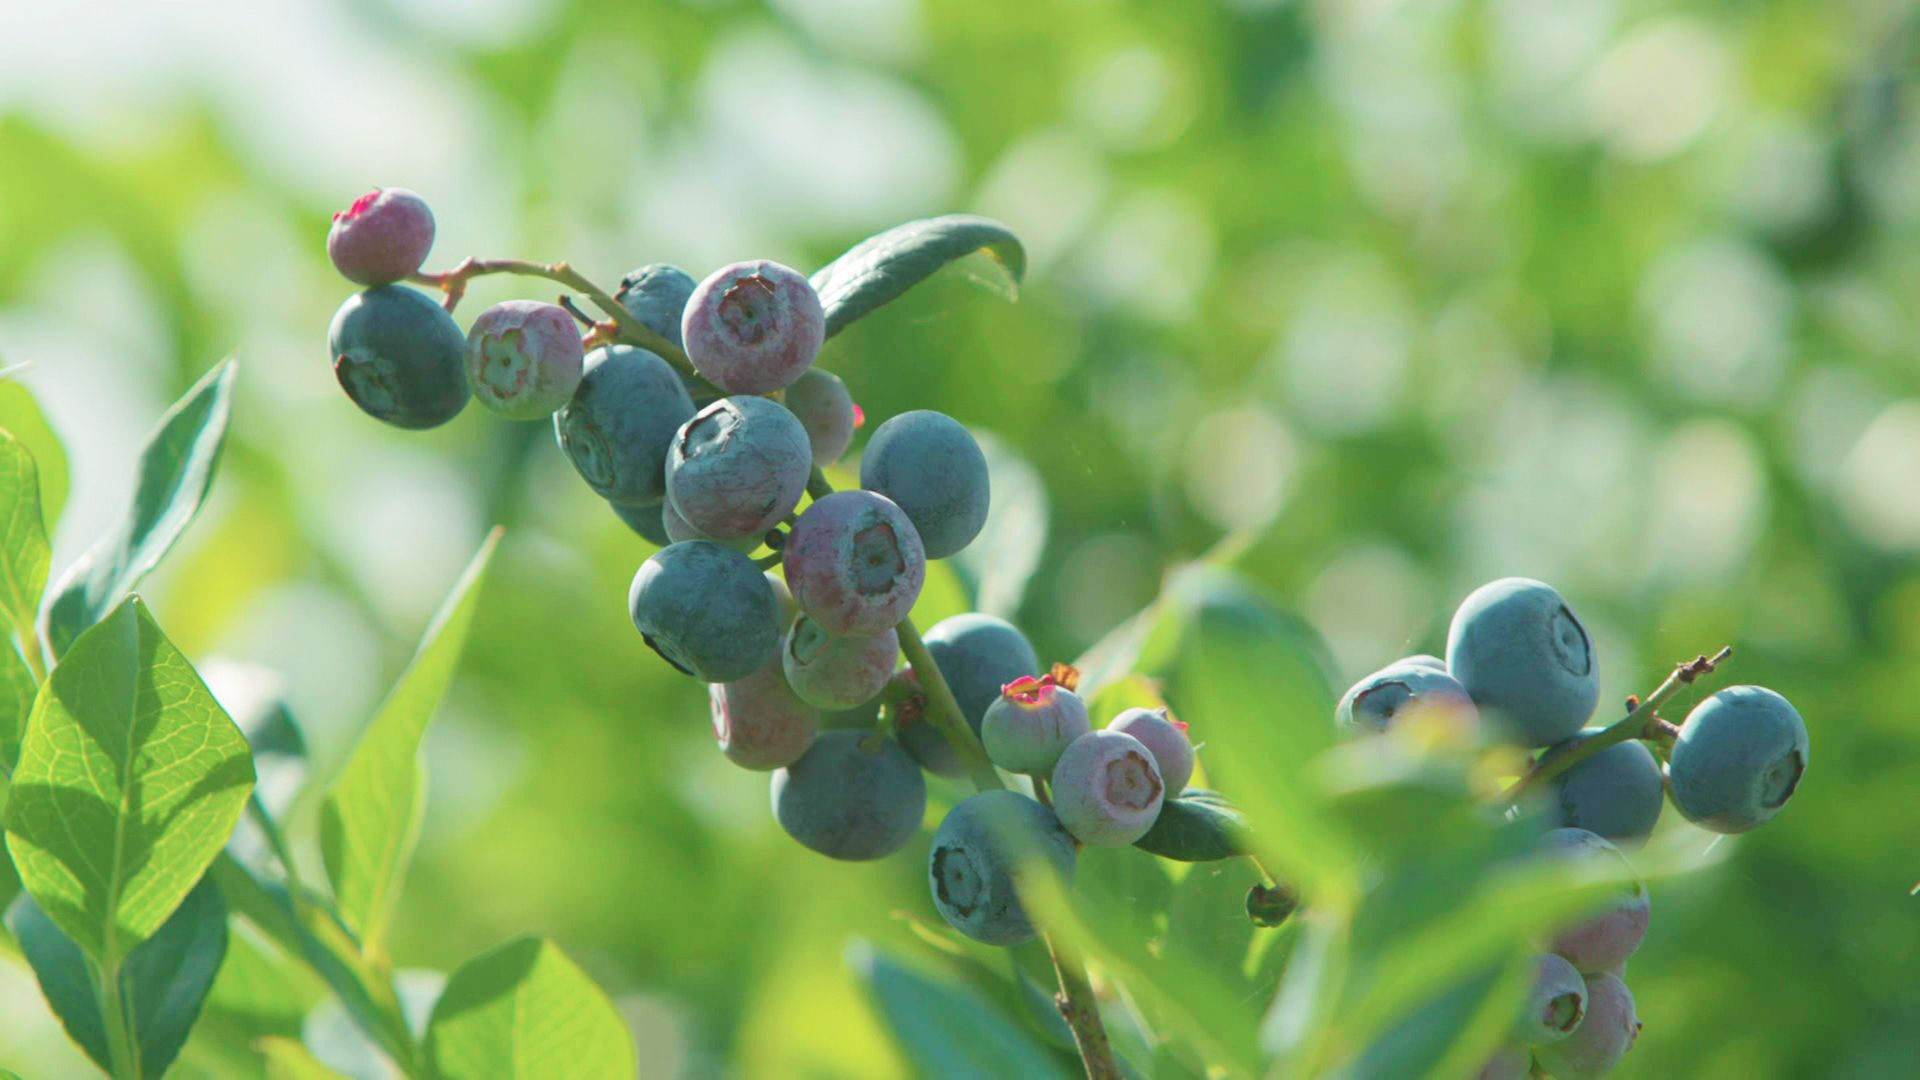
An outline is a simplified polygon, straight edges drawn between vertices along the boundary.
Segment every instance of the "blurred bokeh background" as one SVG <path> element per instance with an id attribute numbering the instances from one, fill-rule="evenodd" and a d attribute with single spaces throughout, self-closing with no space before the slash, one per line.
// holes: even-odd
<path id="1" fill-rule="evenodd" d="M 566 259 L 609 287 L 632 266 L 770 257 L 810 270 L 866 234 L 915 216 L 967 209 L 1006 220 L 1028 243 L 1032 274 L 1014 307 L 951 271 L 835 339 L 824 356 L 874 421 L 913 407 L 940 408 L 1024 455 L 1044 483 L 1051 529 L 1018 616 L 1047 657 L 1070 658 L 1156 594 L 1164 570 L 1236 529 L 1261 536 L 1239 566 L 1325 635 L 1340 686 L 1405 651 L 1438 647 L 1453 603 L 1483 579 L 1517 573 L 1555 582 L 1595 630 L 1610 700 L 1650 688 L 1674 660 L 1733 643 L 1735 681 L 1765 682 L 1795 699 L 1814 734 L 1812 769 L 1791 811 L 1709 871 L 1657 890 L 1652 938 L 1631 969 L 1647 1028 L 1624 1071 L 1636 1076 L 1892 1075 L 1920 1060 L 1919 881 L 1920 381 L 1914 346 L 1920 263 L 1920 96 L 1912 82 L 1920 14 L 1910 3 L 1293 0 L 984 4 L 939 0 L 593 3 L 582 0 L 305 0 L 37 5 L 8 0 L 0 47 L 0 358 L 42 399 L 71 453 L 73 498 L 56 537 L 56 573 L 126 499 L 137 443 L 167 403 L 221 356 L 241 358 L 234 431 L 209 510 L 146 593 L 189 655 L 249 660 L 280 671 L 323 774 L 339 761 L 488 525 L 509 528 L 460 680 L 430 739 L 430 810 L 394 947 L 402 967 L 436 972 L 520 932 L 552 935 L 618 997 L 659 1075 L 889 1076 L 906 1069 L 847 969 L 849 941 L 906 939 L 893 910 L 926 911 L 919 860 L 833 866 L 788 841 L 767 816 L 765 778 L 731 769 L 712 749 L 704 693 L 647 654 L 624 613 L 625 584 L 647 550 L 573 477 L 544 424 L 511 425 L 475 409 L 433 433 L 401 434 L 360 415 L 334 385 L 321 342 L 333 309 L 350 292 L 323 255 L 328 215 L 374 183 L 419 190 L 439 215 L 436 268 L 468 255 Z M 36 1078 L 83 1070 L 24 968 L 0 964 L 0 1061 Z M 462 315 L 509 296 L 553 298 L 547 282 L 476 281 Z"/>

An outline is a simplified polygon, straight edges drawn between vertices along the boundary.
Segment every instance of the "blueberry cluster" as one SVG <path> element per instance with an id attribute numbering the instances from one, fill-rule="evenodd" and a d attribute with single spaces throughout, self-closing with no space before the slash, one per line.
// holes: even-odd
<path id="1" fill-rule="evenodd" d="M 1533 754 L 1518 792 L 1537 778 L 1549 826 L 1543 850 L 1631 881 L 1633 870 L 1618 845 L 1634 847 L 1649 838 L 1669 797 L 1683 818 L 1714 833 L 1740 833 L 1768 822 L 1788 803 L 1808 761 L 1808 730 L 1793 705 L 1774 691 L 1752 686 L 1731 687 L 1706 697 L 1676 729 L 1634 700 L 1626 718 L 1609 727 L 1588 727 L 1599 698 L 1597 658 L 1591 634 L 1556 589 L 1536 580 L 1509 577 L 1478 588 L 1458 608 L 1449 627 L 1445 658 L 1417 654 L 1395 662 L 1355 683 L 1337 703 L 1336 725 L 1357 737 L 1394 731 L 1463 745 L 1486 741 L 1518 746 Z M 1646 936 L 1651 902 L 1646 887 L 1637 881 L 1599 913 L 1556 934 L 1541 959 L 1531 996 L 1512 1039 L 1479 1073 L 1482 1078 L 1525 1077 L 1536 1067 L 1562 1080 L 1601 1076 L 1614 1069 L 1641 1028 L 1625 981 L 1626 964 Z"/>

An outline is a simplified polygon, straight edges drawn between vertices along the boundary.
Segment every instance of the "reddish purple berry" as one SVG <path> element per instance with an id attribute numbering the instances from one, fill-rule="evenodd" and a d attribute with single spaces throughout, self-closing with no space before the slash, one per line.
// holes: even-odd
<path id="1" fill-rule="evenodd" d="M 1070 743 L 1091 730 L 1086 704 L 1078 695 L 1049 676 L 1023 677 L 1005 686 L 1001 695 L 987 709 L 980 732 L 983 745 L 992 763 L 1011 772 L 1045 775 L 1051 772 Z"/>
<path id="2" fill-rule="evenodd" d="M 867 491 L 841 491 L 816 501 L 799 517 L 785 545 L 784 559 L 787 581 L 799 606 L 828 633 L 841 636 L 878 635 L 906 618 L 925 583 L 926 559 L 917 531 L 898 507 L 885 497 Z"/>
<path id="3" fill-rule="evenodd" d="M 752 770 L 772 770 L 790 765 L 808 750 L 820 726 L 820 711 L 798 698 L 784 679 L 780 663 L 775 660 L 739 681 L 710 685 L 710 701 L 714 733 L 720 749 L 734 763 Z"/>
<path id="4" fill-rule="evenodd" d="M 697 371 L 713 384 L 730 393 L 764 394 L 790 385 L 809 368 L 825 341 L 825 315 L 819 298 L 803 274 L 774 262 L 756 261 L 727 265 L 700 283 L 687 302 L 682 326 L 684 346 Z"/>
<path id="5" fill-rule="evenodd" d="M 892 678 L 900 653 L 897 631 L 891 628 L 871 637 L 833 637 L 815 621 L 803 615 L 794 622 L 785 639 L 782 660 L 788 683 L 800 698 L 822 709 L 843 710 L 858 707 L 878 695 Z"/>
<path id="6" fill-rule="evenodd" d="M 1632 995 L 1624 982 L 1612 974 L 1597 973 L 1586 976 L 1587 1008 L 1585 1019 L 1569 1037 L 1559 1042 L 1535 1048 L 1534 1052 L 1541 1066 L 1557 1080 L 1585 1080 L 1609 1074 L 1633 1046 L 1641 1027 Z"/>
<path id="7" fill-rule="evenodd" d="M 1135 842 L 1151 828 L 1162 806 L 1165 786 L 1151 752 L 1132 736 L 1102 729 L 1082 735 L 1065 748 L 1052 772 L 1053 805 L 1062 824 L 1081 842 L 1097 846 L 1125 846 Z"/>
<path id="8" fill-rule="evenodd" d="M 1603 910 L 1556 934 L 1550 948 L 1583 972 L 1601 971 L 1619 966 L 1635 953 L 1645 938 L 1650 920 L 1650 897 L 1644 885 L 1636 879 L 1622 885 L 1619 894 Z M 1632 866 L 1611 842 L 1585 829 L 1561 828 L 1546 833 L 1543 842 L 1549 853 L 1572 860 L 1607 875 L 1632 874 Z"/>
<path id="9" fill-rule="evenodd" d="M 581 336 L 571 316 L 557 305 L 525 300 L 508 300 L 486 309 L 475 319 L 468 332 L 466 344 L 467 375 L 475 398 L 491 410 L 514 421 L 545 419 L 570 402 L 582 380 L 584 352 Z"/>
<path id="10" fill-rule="evenodd" d="M 1175 796 L 1185 789 L 1191 779 L 1195 766 L 1194 749 L 1185 723 L 1175 720 L 1167 709 L 1131 708 L 1117 715 L 1107 726 L 1107 730 L 1132 736 L 1148 748 L 1154 756 L 1168 793 Z"/>
<path id="11" fill-rule="evenodd" d="M 425 201 L 414 192 L 400 188 L 376 188 L 333 216 L 327 242 L 328 253 L 337 270 L 350 281 L 369 286 L 389 284 L 403 280 L 421 269 L 432 245 L 435 231 L 434 216 Z"/>
<path id="12" fill-rule="evenodd" d="M 855 431 L 864 419 L 842 380 L 830 372 L 817 368 L 810 368 L 786 390 L 784 402 L 804 426 L 810 439 L 815 464 L 823 468 L 838 461 L 850 446 Z"/>

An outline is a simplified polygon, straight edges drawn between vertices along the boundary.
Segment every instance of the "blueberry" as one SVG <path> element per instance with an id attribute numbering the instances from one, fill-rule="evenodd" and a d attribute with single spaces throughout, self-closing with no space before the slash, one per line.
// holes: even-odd
<path id="1" fill-rule="evenodd" d="M 929 558 L 943 558 L 959 552 L 973 540 L 985 523 L 990 501 L 990 484 L 984 453 L 964 427 L 946 415 L 925 409 L 901 414 L 879 425 L 861 457 L 861 486 L 895 500 L 920 531 Z"/>
<path id="2" fill-rule="evenodd" d="M 935 906 L 949 925 L 969 937 L 989 945 L 1014 946 L 1033 939 L 1037 933 L 1023 906 L 1016 887 L 1022 861 L 1043 858 L 1069 883 L 1078 860 L 1075 845 L 1054 815 L 1032 798 L 1010 791 L 990 791 L 971 796 L 951 809 L 934 836 L 929 858 L 929 882 Z"/>
<path id="3" fill-rule="evenodd" d="M 1650 917 L 1650 898 L 1644 884 L 1634 879 L 1600 911 L 1558 932 L 1551 943 L 1551 951 L 1565 958 L 1582 972 L 1597 972 L 1617 966 L 1631 957 L 1645 939 Z M 1590 865 L 1607 874 L 1632 873 L 1632 866 L 1611 842 L 1585 829 L 1562 828 L 1549 831 L 1543 838 L 1543 848 L 1554 855 Z"/>
<path id="4" fill-rule="evenodd" d="M 971 612 L 946 618 L 927 630 L 922 638 L 976 735 L 981 731 L 985 712 L 999 696 L 1003 686 L 1020 678 L 1038 675 L 1041 666 L 1033 647 L 1016 627 L 1000 618 Z M 941 776 L 958 777 L 966 772 L 958 753 L 940 732 L 927 723 L 909 723 L 899 729 L 900 740 L 927 770 Z"/>
<path id="5" fill-rule="evenodd" d="M 1061 754 L 1052 774 L 1054 808 L 1062 824 L 1081 842 L 1097 846 L 1125 846 L 1135 842 L 1151 828 L 1162 806 L 1165 786 L 1151 752 L 1134 737 L 1111 731 L 1092 731 L 1074 740 Z"/>
<path id="6" fill-rule="evenodd" d="M 896 505 L 882 496 L 867 491 L 840 491 L 814 502 L 797 520 L 783 550 L 787 581 L 801 609 L 831 635 L 871 637 L 895 626 L 907 617 L 924 584 L 927 563 L 917 530 Z"/>
<path id="7" fill-rule="evenodd" d="M 1535 980 L 1530 988 L 1527 1001 L 1512 1036 L 1525 1045 L 1539 1045 L 1563 1040 L 1579 1027 L 1586 1013 L 1586 985 L 1579 971 L 1567 959 L 1554 954 L 1545 954 L 1537 959 Z"/>
<path id="8" fill-rule="evenodd" d="M 808 434 L 815 464 L 824 467 L 838 461 L 849 447 L 860 419 L 858 411 L 845 385 L 836 375 L 818 368 L 810 368 L 787 388 L 784 399 L 786 405 L 802 423 Z"/>
<path id="9" fill-rule="evenodd" d="M 378 286 L 400 281 L 421 270 L 436 234 L 434 217 L 426 202 L 414 192 L 400 188 L 376 188 L 333 216 L 327 242 L 329 256 L 337 270 L 349 280 L 361 285 Z"/>
<path id="10" fill-rule="evenodd" d="M 432 428 L 455 418 L 470 398 L 463 362 L 465 339 L 451 315 L 428 295 L 406 286 L 388 285 L 371 288 L 347 299 L 336 312 L 329 330 L 329 345 L 337 380 L 351 399 L 367 414 L 397 427 L 416 430 Z"/>
<path id="11" fill-rule="evenodd" d="M 1445 661 L 1439 657 L 1428 654 L 1415 654 L 1395 662 L 1392 666 L 1409 665 L 1425 667 L 1444 672 L 1447 670 Z"/>
<path id="12" fill-rule="evenodd" d="M 1570 1036 L 1559 1042 L 1536 1048 L 1534 1052 L 1541 1066 L 1557 1080 L 1585 1080 L 1606 1075 L 1614 1069 L 1634 1043 L 1641 1027 L 1632 995 L 1624 982 L 1610 973 L 1595 973 L 1586 976 L 1587 1010 L 1585 1019 Z"/>
<path id="13" fill-rule="evenodd" d="M 736 764 L 749 769 L 770 770 L 790 765 L 807 751 L 821 725 L 821 711 L 798 698 L 784 678 L 779 662 L 771 662 L 743 679 L 709 686 L 710 702 L 715 737 L 722 752 Z"/>
<path id="14" fill-rule="evenodd" d="M 490 306 L 473 321 L 466 340 L 467 373 L 474 396 L 487 408 L 511 420 L 539 420 L 551 415 L 571 400 L 584 372 L 582 339 L 572 317 L 557 305 L 525 300 L 510 300 Z"/>
<path id="15" fill-rule="evenodd" d="M 660 505 L 625 505 L 611 502 L 607 504 L 620 519 L 624 523 L 636 533 L 656 547 L 664 547 L 673 542 L 667 532 Z"/>
<path id="16" fill-rule="evenodd" d="M 1510 738 L 1526 746 L 1548 746 L 1576 734 L 1593 714 L 1599 691 L 1596 657 L 1589 634 L 1559 593 L 1544 583 L 1524 578 L 1504 578 L 1481 587 L 1466 598 L 1453 617 L 1447 644 L 1447 668 L 1482 710 L 1491 713 Z"/>
<path id="17" fill-rule="evenodd" d="M 694 540 L 670 545 L 651 556 L 637 572 L 629 594 L 632 619 L 649 646 L 676 669 L 710 683 L 722 683 L 743 678 L 776 660 L 782 631 L 779 603 L 763 572 L 745 555 L 710 541 Z"/>
<path id="18" fill-rule="evenodd" d="M 987 710 L 979 733 L 988 758 L 996 765 L 1011 772 L 1044 776 L 1050 773 L 1069 744 L 1092 729 L 1084 701 L 1071 690 L 1056 683 L 1051 676 L 1021 678 L 1007 685 Z"/>
<path id="19" fill-rule="evenodd" d="M 696 413 L 693 403 L 672 367 L 652 352 L 622 345 L 594 349 L 584 357 L 581 382 L 570 400 L 554 414 L 557 443 L 584 480 L 599 496 L 623 505 L 652 505 L 665 498 L 665 461 L 676 430 Z"/>
<path id="20" fill-rule="evenodd" d="M 1187 787 L 1195 768 L 1194 749 L 1189 737 L 1186 724 L 1174 719 L 1166 708 L 1130 708 L 1115 716 L 1107 725 L 1107 730 L 1129 735 L 1141 742 L 1153 755 L 1169 795 L 1177 795 Z"/>
<path id="21" fill-rule="evenodd" d="M 1532 1055 L 1527 1047 L 1508 1044 L 1497 1050 L 1474 1076 L 1473 1080 L 1526 1080 L 1531 1074 Z"/>
<path id="22" fill-rule="evenodd" d="M 762 394 L 791 385 L 813 362 L 825 341 L 825 315 L 819 298 L 802 273 L 770 261 L 752 261 L 725 266 L 699 284 L 686 303 L 682 326 L 684 346 L 695 368 L 707 380 L 730 394 Z"/>
<path id="23" fill-rule="evenodd" d="M 852 709 L 877 696 L 891 679 L 900 655 L 897 631 L 890 629 L 870 637 L 833 637 L 816 622 L 803 615 L 791 625 L 781 655 L 788 682 L 802 699 L 822 709 Z"/>
<path id="24" fill-rule="evenodd" d="M 1605 748 L 1571 767 L 1551 780 L 1551 796 L 1558 825 L 1588 830 L 1618 844 L 1643 842 L 1651 833 L 1666 801 L 1660 764 L 1643 742 L 1631 740 Z M 1572 750 L 1596 736 L 1600 729 L 1590 729 L 1548 750 L 1542 761 Z"/>
<path id="25" fill-rule="evenodd" d="M 1373 733 L 1387 730 L 1399 718 L 1419 712 L 1457 722 L 1467 728 L 1477 727 L 1477 708 L 1464 687 L 1448 673 L 1425 665 L 1400 661 L 1359 681 L 1344 694 L 1336 709 L 1336 723 L 1343 728 Z"/>
<path id="26" fill-rule="evenodd" d="M 700 533 L 722 539 L 762 535 L 788 516 L 797 505 L 806 488 L 811 468 L 811 452 L 805 430 L 789 410 L 769 399 L 747 395 L 737 395 L 712 402 L 683 424 L 669 445 L 666 467 L 667 496 L 677 514 Z"/>
<path id="27" fill-rule="evenodd" d="M 844 730 L 823 732 L 796 762 L 774 773 L 770 792 L 776 819 L 794 839 L 813 850 L 837 859 L 856 861 L 878 859 L 904 847 L 917 834 L 926 808 L 926 783 L 918 766 L 893 739 L 878 734 Z"/>
<path id="28" fill-rule="evenodd" d="M 696 539 L 718 543 L 746 554 L 750 554 L 761 546 L 764 537 L 759 533 L 724 540 L 708 536 L 695 529 L 675 512 L 670 502 L 663 501 L 657 508 L 662 518 L 662 527 L 672 542 L 676 543 Z"/>
<path id="29" fill-rule="evenodd" d="M 681 322 L 687 302 L 696 286 L 694 279 L 685 271 L 675 266 L 663 263 L 646 265 L 624 276 L 614 298 L 640 322 L 654 332 L 677 346 L 683 345 Z"/>
<path id="30" fill-rule="evenodd" d="M 1671 753 L 1668 772 L 1675 805 L 1689 821 L 1715 832 L 1732 834 L 1748 831 L 1770 821 L 1794 795 L 1809 759 L 1809 737 L 1802 717 L 1785 698 L 1770 690 L 1748 685 L 1720 690 L 1698 705 L 1685 720 Z"/>

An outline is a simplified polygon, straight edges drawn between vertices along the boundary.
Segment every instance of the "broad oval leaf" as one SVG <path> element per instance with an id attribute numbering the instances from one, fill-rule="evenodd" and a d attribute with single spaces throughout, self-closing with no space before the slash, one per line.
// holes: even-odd
<path id="1" fill-rule="evenodd" d="M 1164 858 L 1187 862 L 1208 862 L 1249 854 L 1252 849 L 1247 841 L 1247 825 L 1243 816 L 1217 796 L 1202 789 L 1190 789 L 1176 798 L 1166 801 L 1152 828 L 1135 843 L 1137 847 Z"/>
<path id="2" fill-rule="evenodd" d="M 1010 297 L 1016 292 L 1027 265 L 1023 246 L 1012 231 L 997 221 L 974 215 L 956 214 L 909 222 L 866 239 L 811 276 L 811 282 L 825 307 L 827 336 L 833 336 L 858 319 L 893 300 L 946 265 L 977 251 L 985 251 L 1003 276 L 1001 282 Z"/>
<path id="3" fill-rule="evenodd" d="M 85 630 L 123 599 L 169 550 L 197 514 L 209 489 L 229 420 L 236 365 L 225 360 L 206 375 L 169 410 L 142 450 L 133 501 L 121 519 L 62 575 L 45 617 L 47 643 L 58 656 Z"/>
<path id="4" fill-rule="evenodd" d="M 119 977 L 123 1005 L 139 1054 L 141 1077 L 160 1078 L 178 1056 L 196 1021 L 226 954 L 228 939 L 227 907 L 218 888 L 208 879 L 203 878 L 157 932 L 127 956 Z M 6 922 L 39 981 L 47 1001 L 76 1043 L 105 1070 L 111 1071 L 105 1026 L 96 992 L 94 969 L 79 946 L 63 933 L 29 895 L 21 895 L 7 912 Z"/>
<path id="5" fill-rule="evenodd" d="M 49 575 L 50 549 L 42 511 L 37 463 L 26 444 L 5 430 L 0 430 L 0 610 L 9 615 L 14 625 L 31 626 L 36 618 Z"/>
<path id="6" fill-rule="evenodd" d="M 849 951 L 849 964 L 866 987 L 875 1006 L 918 1073 L 929 1076 L 987 1076 L 1032 1077 L 1066 1076 L 1059 1059 L 985 1000 L 962 986 L 936 981 L 899 962 L 873 946 L 861 943 Z"/>
<path id="7" fill-rule="evenodd" d="M 69 490 L 69 465 L 63 445 L 31 391 L 17 379 L 0 377 L 0 426 L 22 442 L 32 454 L 39 472 L 40 496 L 45 524 L 50 534 L 58 522 L 66 504 Z"/>
<path id="8" fill-rule="evenodd" d="M 24 658 L 14 645 L 0 636 L 0 775 L 10 774 L 16 765 L 29 714 L 38 691 L 38 685 Z"/>
<path id="9" fill-rule="evenodd" d="M 425 1040 L 427 1061 L 435 1076 L 448 1080 L 470 1077 L 507 1080 L 555 1077 L 634 1077 L 639 1066 L 630 1031 L 610 999 L 555 944 L 539 939 L 521 938 L 476 957 L 454 974 L 434 1007 Z"/>
<path id="10" fill-rule="evenodd" d="M 47 915 L 97 962 L 118 962 L 161 927 L 231 836 L 255 779 L 245 738 L 136 596 L 82 634 L 43 688 L 30 719 L 7 807 L 7 842 L 23 883 Z"/>
<path id="11" fill-rule="evenodd" d="M 322 855 L 341 912 L 358 935 L 364 954 L 379 952 L 418 833 L 425 783 L 419 754 L 426 727 L 448 689 L 465 645 L 479 596 L 479 587 L 502 532 L 497 528 L 490 533 L 435 616 L 409 664 L 354 749 L 347 765 L 328 791 L 322 812 Z"/>

